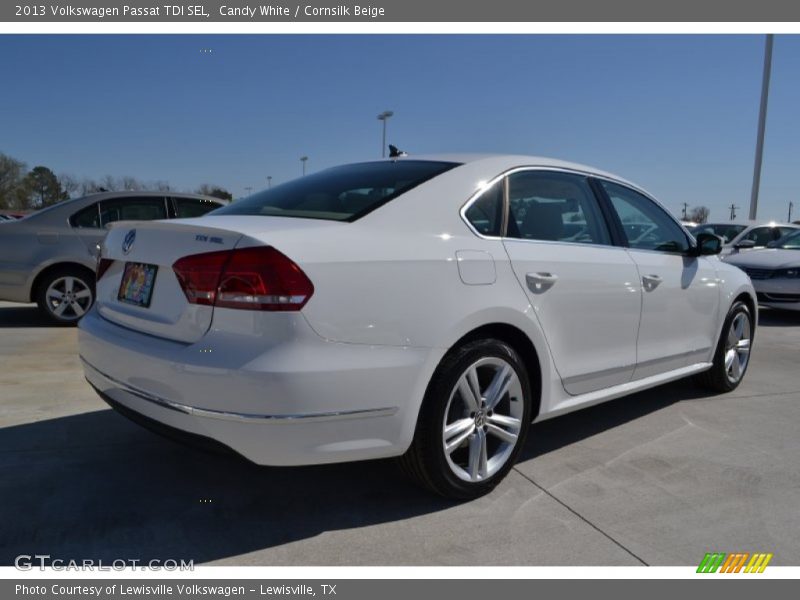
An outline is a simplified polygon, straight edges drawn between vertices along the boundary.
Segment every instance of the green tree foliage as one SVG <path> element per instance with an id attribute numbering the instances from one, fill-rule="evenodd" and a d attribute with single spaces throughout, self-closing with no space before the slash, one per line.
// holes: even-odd
<path id="1" fill-rule="evenodd" d="M 42 166 L 36 166 L 28 173 L 23 181 L 23 186 L 30 192 L 32 203 L 32 207 L 40 208 L 52 205 L 68 198 L 68 196 L 62 188 L 57 176 L 49 168 Z"/>
<path id="2" fill-rule="evenodd" d="M 223 200 L 232 201 L 233 197 L 232 194 L 225 189 L 218 186 L 211 185 L 207 184 L 203 184 L 197 189 L 196 193 L 203 195 L 219 198 Z"/>
<path id="3" fill-rule="evenodd" d="M 21 186 L 26 168 L 25 164 L 5 154 L 0 153 L 0 208 L 11 209 L 18 209 L 25 208 L 24 199 L 21 195 Z"/>

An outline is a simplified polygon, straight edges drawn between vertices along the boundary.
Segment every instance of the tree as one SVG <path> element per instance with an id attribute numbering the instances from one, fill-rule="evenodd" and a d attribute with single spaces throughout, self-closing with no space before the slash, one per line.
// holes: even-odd
<path id="1" fill-rule="evenodd" d="M 81 183 L 72 175 L 67 173 L 58 174 L 58 182 L 67 198 L 72 198 L 81 187 Z"/>
<path id="2" fill-rule="evenodd" d="M 23 181 L 23 184 L 33 198 L 31 203 L 31 207 L 38 208 L 46 207 L 68 198 L 62 189 L 56 176 L 49 168 L 42 166 L 36 166 L 28 173 Z"/>
<path id="3" fill-rule="evenodd" d="M 689 220 L 696 223 L 701 224 L 706 223 L 710 214 L 710 209 L 704 206 L 693 207 L 689 214 Z"/>
<path id="4" fill-rule="evenodd" d="M 225 189 L 218 186 L 207 184 L 203 184 L 197 189 L 196 193 L 199 194 L 218 198 L 229 201 L 232 201 L 233 197 L 232 194 Z"/>
<path id="5" fill-rule="evenodd" d="M 20 196 L 20 188 L 26 168 L 25 164 L 7 155 L 0 153 L 0 208 L 25 208 L 19 204 L 22 199 Z"/>

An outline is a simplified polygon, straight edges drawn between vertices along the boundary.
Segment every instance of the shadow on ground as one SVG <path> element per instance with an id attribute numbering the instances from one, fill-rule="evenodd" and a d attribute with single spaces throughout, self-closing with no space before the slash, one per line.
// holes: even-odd
<path id="1" fill-rule="evenodd" d="M 763 308 L 759 310 L 759 318 L 758 322 L 759 326 L 768 327 L 800 327 L 800 311 L 779 310 Z"/>
<path id="2" fill-rule="evenodd" d="M 46 319 L 41 313 L 36 306 L 21 304 L 12 306 L 4 306 L 0 307 L 0 328 L 48 327 L 53 327 L 53 324 Z"/>
<path id="3" fill-rule="evenodd" d="M 286 544 L 318 535 L 326 531 L 357 528 L 401 520 L 449 509 L 455 504 L 414 487 L 401 473 L 393 461 L 382 460 L 348 464 L 294 468 L 260 468 L 236 457 L 209 453 L 166 440 L 132 424 L 109 409 L 0 429 L 0 499 L 0 564 L 9 565 L 18 554 L 44 553 L 64 559 L 181 558 L 202 563 Z M 702 395 L 692 384 L 678 383 L 533 426 L 521 459 L 529 459 L 592 436 L 680 401 Z"/>

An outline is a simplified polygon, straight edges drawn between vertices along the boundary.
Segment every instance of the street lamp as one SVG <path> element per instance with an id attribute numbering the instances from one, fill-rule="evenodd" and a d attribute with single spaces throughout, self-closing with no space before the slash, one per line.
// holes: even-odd
<path id="1" fill-rule="evenodd" d="M 749 212 L 749 219 L 756 220 L 762 166 L 764 139 L 771 71 L 773 46 L 773 34 L 767 34 L 765 43 L 764 62 L 762 77 L 761 99 L 760 104 L 753 179 Z"/>
<path id="2" fill-rule="evenodd" d="M 270 175 L 271 176 L 267 176 L 268 189 L 272 187 L 271 186 L 272 176 Z"/>
<path id="3" fill-rule="evenodd" d="M 306 173 L 306 163 L 308 159 L 308 156 L 303 156 L 299 158 L 302 164 L 302 175 L 304 176 Z"/>
<path id="4" fill-rule="evenodd" d="M 381 112 L 377 117 L 378 120 L 382 121 L 383 126 L 382 127 L 382 157 L 386 158 L 385 157 L 386 145 L 386 134 L 387 120 L 394 115 L 393 111 L 387 111 L 389 110 Z"/>

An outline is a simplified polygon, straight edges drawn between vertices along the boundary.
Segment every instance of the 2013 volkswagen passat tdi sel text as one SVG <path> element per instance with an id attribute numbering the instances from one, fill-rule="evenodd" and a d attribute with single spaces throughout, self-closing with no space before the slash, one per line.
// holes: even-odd
<path id="1" fill-rule="evenodd" d="M 144 424 L 217 440 L 260 465 L 299 465 L 398 456 L 408 472 L 422 484 L 451 497 L 468 498 L 487 492 L 510 471 L 531 423 L 690 375 L 716 392 L 736 389 L 746 371 L 756 322 L 756 295 L 745 273 L 718 260 L 721 239 L 711 235 L 690 236 L 659 204 L 639 188 L 613 175 L 565 162 L 521 156 L 442 156 L 391 160 L 336 167 L 278 186 L 199 218 L 117 226 L 106 237 L 98 270 L 96 307 L 79 323 L 80 352 L 88 381 L 115 408 Z"/>

